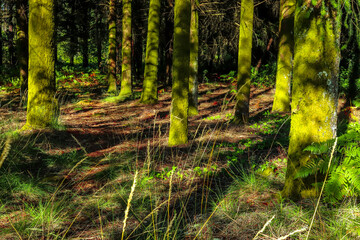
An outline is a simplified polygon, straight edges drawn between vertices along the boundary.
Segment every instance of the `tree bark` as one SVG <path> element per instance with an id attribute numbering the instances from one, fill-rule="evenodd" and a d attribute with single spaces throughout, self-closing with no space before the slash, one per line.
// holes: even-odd
<path id="1" fill-rule="evenodd" d="M 123 29 L 122 36 L 122 59 L 121 84 L 121 88 L 119 96 L 121 98 L 127 98 L 132 96 L 132 73 L 131 69 L 132 69 L 131 65 L 132 45 L 132 11 L 131 7 L 132 3 L 132 0 L 123 0 L 123 12 L 122 29 Z"/>
<path id="2" fill-rule="evenodd" d="M 143 89 L 142 95 L 140 101 L 141 103 L 150 104 L 154 104 L 158 102 L 157 84 L 158 78 L 158 68 L 159 62 L 158 58 L 159 44 L 159 39 L 160 17 L 160 10 L 161 4 L 160 0 L 150 0 L 149 15 L 148 22 L 147 43 L 146 47 L 145 68 L 144 76 Z"/>
<path id="3" fill-rule="evenodd" d="M 197 7 L 199 3 L 198 0 L 191 0 L 192 4 L 191 16 L 190 39 L 190 64 L 189 87 L 189 110 L 188 112 L 189 116 L 193 116 L 198 115 L 198 54 L 199 47 L 198 30 L 198 11 Z"/>
<path id="4" fill-rule="evenodd" d="M 23 129 L 42 128 L 52 127 L 57 124 L 58 114 L 58 103 L 55 97 L 56 88 L 55 73 L 54 44 L 54 4 L 53 0 L 29 0 L 29 75 L 28 82 L 29 86 L 28 95 L 27 122 Z"/>
<path id="5" fill-rule="evenodd" d="M 109 7 L 110 10 L 109 15 L 109 40 L 108 71 L 107 80 L 109 85 L 108 92 L 111 93 L 117 93 L 116 76 L 116 24 L 116 7 L 115 0 L 110 0 Z"/>
<path id="6" fill-rule="evenodd" d="M 169 145 L 172 146 L 188 143 L 188 105 L 189 83 L 190 49 L 190 33 L 191 11 L 191 0 L 175 0 L 174 14 L 174 42 L 173 65 L 172 98 L 170 120 Z"/>
<path id="7" fill-rule="evenodd" d="M 276 88 L 272 109 L 273 112 L 290 112 L 290 98 L 291 84 L 293 65 L 294 41 L 294 37 L 293 33 L 294 29 L 294 16 L 296 0 L 280 0 L 280 7 L 279 36 L 279 49 L 277 63 Z"/>
<path id="8" fill-rule="evenodd" d="M 297 0 L 295 12 L 295 30 L 294 35 L 295 39 L 292 99 L 292 110 L 290 136 L 287 169 L 284 189 L 282 191 L 282 196 L 296 200 L 300 198 L 316 197 L 318 194 L 318 189 L 314 187 L 315 179 L 313 175 L 306 178 L 296 178 L 297 173 L 313 156 L 307 152 L 303 152 L 304 148 L 314 142 L 322 142 L 336 137 L 337 123 L 338 83 L 340 55 L 340 11 L 332 7 L 330 0 L 327 0 L 323 3 L 330 9 L 324 14 L 321 10 L 321 3 L 320 7 L 312 5 L 312 1 Z"/>
<path id="9" fill-rule="evenodd" d="M 250 97 L 251 65 L 252 41 L 254 4 L 253 0 L 241 0 L 240 26 L 239 42 L 238 59 L 238 71 L 236 103 L 235 118 L 235 122 L 239 124 L 244 123 L 248 123 L 249 119 L 249 105 Z"/>

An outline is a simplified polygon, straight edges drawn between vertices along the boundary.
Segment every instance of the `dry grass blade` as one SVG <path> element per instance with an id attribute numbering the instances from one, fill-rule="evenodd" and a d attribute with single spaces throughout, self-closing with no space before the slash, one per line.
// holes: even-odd
<path id="1" fill-rule="evenodd" d="M 0 157 L 0 167 L 1 169 L 2 165 L 4 162 L 9 153 L 11 148 L 11 144 L 12 140 L 10 136 L 8 136 L 6 141 L 4 145 L 4 147 L 2 153 Z"/>
<path id="2" fill-rule="evenodd" d="M 135 172 L 135 173 L 133 185 L 132 185 L 130 194 L 128 199 L 127 206 L 125 212 L 124 220 L 123 222 L 123 226 L 121 240 L 123 240 L 126 227 L 126 226 L 128 215 L 130 208 L 131 203 L 134 193 L 136 185 L 137 178 L 138 174 L 138 171 Z"/>
<path id="3" fill-rule="evenodd" d="M 257 233 L 253 239 L 254 240 L 260 235 L 258 234 L 261 234 L 271 222 L 275 217 L 275 215 L 273 215 L 271 219 L 270 219 L 266 222 L 261 230 Z"/>

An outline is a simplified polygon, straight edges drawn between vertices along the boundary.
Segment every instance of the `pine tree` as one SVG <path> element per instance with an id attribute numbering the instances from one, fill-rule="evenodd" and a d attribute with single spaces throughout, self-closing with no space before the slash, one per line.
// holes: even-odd
<path id="1" fill-rule="evenodd" d="M 189 116 L 194 116 L 198 114 L 198 54 L 199 45 L 198 32 L 198 10 L 197 8 L 199 3 L 198 0 L 191 0 L 192 9 L 191 12 L 191 16 L 190 39 L 190 64 L 189 87 L 189 110 L 188 112 Z"/>
<path id="2" fill-rule="evenodd" d="M 16 11 L 17 27 L 17 45 L 16 43 L 18 60 L 20 75 L 20 86 L 21 84 L 20 93 L 21 95 L 25 94 L 26 89 L 27 91 L 28 77 L 28 30 L 27 13 L 26 9 L 27 9 L 27 0 L 17 0 L 16 5 L 17 13 Z"/>
<path id="3" fill-rule="evenodd" d="M 110 0 L 109 5 L 109 45 L 108 66 L 108 72 L 107 79 L 109 87 L 108 90 L 109 93 L 114 93 L 117 91 L 116 80 L 116 5 L 115 0 Z"/>
<path id="4" fill-rule="evenodd" d="M 144 75 L 143 90 L 140 102 L 147 104 L 152 104 L 157 103 L 158 99 L 157 86 L 158 65 L 159 65 L 158 55 L 159 49 L 159 40 L 160 18 L 160 10 L 161 4 L 160 0 L 150 0 L 149 14 L 148 21 L 147 46 L 146 44 L 145 70 Z"/>
<path id="5" fill-rule="evenodd" d="M 238 57 L 238 71 L 236 103 L 235 118 L 235 123 L 247 123 L 249 119 L 249 112 L 250 90 L 251 59 L 252 47 L 253 23 L 254 4 L 253 0 L 241 0 L 240 26 L 239 42 Z"/>
<path id="6" fill-rule="evenodd" d="M 132 9 L 131 11 L 132 0 L 123 0 L 123 8 L 122 31 L 122 57 L 121 88 L 119 96 L 121 98 L 129 98 L 132 94 L 132 79 L 131 81 L 132 75 L 131 67 L 132 43 L 132 33 L 131 35 L 132 27 Z"/>
<path id="7" fill-rule="evenodd" d="M 56 88 L 55 73 L 54 36 L 54 0 L 29 0 L 29 67 L 28 88 L 27 121 L 23 129 L 40 128 L 52 127 L 57 123 L 58 113 L 58 103 L 55 97 Z"/>
<path id="8" fill-rule="evenodd" d="M 190 31 L 191 9 L 191 0 L 176 0 L 174 10 L 174 42 L 173 65 L 172 95 L 170 122 L 169 145 L 172 146 L 188 143 L 188 108 L 189 78 L 190 54 Z"/>
<path id="9" fill-rule="evenodd" d="M 293 34 L 294 26 L 294 22 L 295 0 L 281 0 L 280 4 L 279 37 L 279 49 L 277 63 L 276 88 L 272 109 L 273 112 L 290 112 L 290 96 L 292 73 L 293 56 L 294 42 L 294 38 Z"/>
<path id="10" fill-rule="evenodd" d="M 295 29 L 294 36 L 295 42 L 292 99 L 292 110 L 290 136 L 287 169 L 284 189 L 282 191 L 282 196 L 294 199 L 313 197 L 318 194 L 316 187 L 312 184 L 316 181 L 313 176 L 305 178 L 296 178 L 296 174 L 301 167 L 305 166 L 312 156 L 307 152 L 303 152 L 304 148 L 314 142 L 322 142 L 334 138 L 336 134 L 337 126 L 337 108 L 338 96 L 337 91 L 339 71 L 340 53 L 339 39 L 340 33 L 340 4 L 337 5 L 335 1 L 323 0 L 314 6 L 311 1 L 297 0 L 295 12 Z"/>

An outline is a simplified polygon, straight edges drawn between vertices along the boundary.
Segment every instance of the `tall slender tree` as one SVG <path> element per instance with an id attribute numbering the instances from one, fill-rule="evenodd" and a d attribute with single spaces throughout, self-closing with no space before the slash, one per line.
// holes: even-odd
<path id="1" fill-rule="evenodd" d="M 294 68 L 292 98 L 292 110 L 290 136 L 287 169 L 284 189 L 282 191 L 282 196 L 294 199 L 313 197 L 319 193 L 314 185 L 315 179 L 313 175 L 306 178 L 296 178 L 297 173 L 301 167 L 305 166 L 312 156 L 307 152 L 303 152 L 304 148 L 314 142 L 322 142 L 334 138 L 336 134 L 337 126 L 337 106 L 338 98 L 337 91 L 339 71 L 340 53 L 339 39 L 340 35 L 340 5 L 337 1 L 325 0 L 317 1 L 315 6 L 313 1 L 309 1 L 297 0 L 295 12 L 295 31 Z"/>
<path id="2" fill-rule="evenodd" d="M 160 0 L 150 0 L 149 13 L 148 22 L 147 43 L 146 48 L 145 67 L 143 87 L 143 90 L 140 102 L 147 104 L 155 104 L 158 100 L 157 85 L 158 77 L 158 70 L 159 62 L 158 57 L 159 53 L 159 40 L 160 18 L 160 12 L 161 4 Z"/>
<path id="3" fill-rule="evenodd" d="M 77 32 L 76 18 L 71 18 L 67 20 L 69 21 L 69 32 L 70 36 L 69 47 L 70 61 L 70 65 L 74 65 L 74 62 L 75 56 L 77 52 L 78 43 Z M 70 16 L 74 16 L 76 15 L 77 1 L 70 1 Z"/>
<path id="4" fill-rule="evenodd" d="M 247 123 L 249 119 L 249 112 L 250 90 L 250 86 L 251 62 L 252 44 L 253 26 L 254 0 L 241 0 L 240 26 L 239 42 L 238 57 L 238 68 L 237 91 L 236 99 L 235 120 L 236 123 Z"/>
<path id="5" fill-rule="evenodd" d="M 23 129 L 34 128 L 42 128 L 51 127 L 57 123 L 58 113 L 58 103 L 55 97 L 56 88 L 55 73 L 54 42 L 54 0 L 29 0 L 29 69 L 28 88 L 27 121 Z"/>
<path id="6" fill-rule="evenodd" d="M 190 40 L 190 63 L 189 86 L 189 110 L 188 112 L 189 116 L 194 116 L 198 114 L 198 57 L 199 53 L 198 52 L 199 48 L 198 27 L 198 8 L 199 0 L 191 0 L 191 8 L 192 6 L 191 15 Z"/>
<path id="7" fill-rule="evenodd" d="M 119 96 L 121 98 L 126 98 L 132 96 L 132 66 L 131 68 L 132 42 L 132 0 L 123 0 L 123 8 L 122 31 L 122 61 L 121 84 L 121 88 Z"/>
<path id="8" fill-rule="evenodd" d="M 20 93 L 22 97 L 27 88 L 28 79 L 28 38 L 27 5 L 28 0 L 17 0 L 16 5 L 17 13 L 16 11 L 17 25 L 17 45 L 16 43 L 17 51 L 17 55 L 19 67 L 20 75 L 20 82 L 21 84 Z"/>
<path id="9" fill-rule="evenodd" d="M 172 146 L 188 143 L 188 105 L 189 83 L 190 49 L 190 33 L 191 11 L 191 0 L 175 0 L 174 15 L 174 42 L 173 65 L 172 95 L 170 122 L 169 145 Z"/>
<path id="10" fill-rule="evenodd" d="M 117 91 L 116 78 L 116 0 L 110 0 L 109 3 L 109 21 L 108 25 L 109 29 L 109 44 L 108 65 L 108 72 L 107 79 L 109 87 L 108 90 L 109 93 L 114 93 Z"/>
<path id="11" fill-rule="evenodd" d="M 293 33 L 294 29 L 294 24 L 295 0 L 281 0 L 280 3 L 279 37 L 279 49 L 277 62 L 276 89 L 272 109 L 273 112 L 290 112 L 290 97 L 293 59 L 294 39 Z"/>
<path id="12" fill-rule="evenodd" d="M 16 51 L 14 41 L 15 32 L 15 28 L 13 19 L 14 15 L 14 5 L 15 1 L 5 1 L 4 7 L 6 10 L 6 18 L 5 18 L 7 41 L 8 58 L 10 66 L 15 66 L 16 62 L 16 57 L 15 53 Z"/>
<path id="13" fill-rule="evenodd" d="M 2 68 L 1 68 L 3 64 L 3 40 L 2 36 L 3 32 L 2 28 L 3 22 L 3 8 L 0 8 L 0 75 L 2 71 Z M 2 6 L 3 2 L 0 0 L 0 6 Z"/>
<path id="14" fill-rule="evenodd" d="M 90 9 L 90 2 L 87 0 L 85 1 L 83 1 L 81 7 L 81 14 L 82 18 L 81 23 L 81 28 L 82 48 L 82 52 L 83 60 L 82 65 L 84 68 L 88 67 L 89 63 L 89 41 L 90 21 L 90 17 L 89 13 Z"/>
<path id="15" fill-rule="evenodd" d="M 102 59 L 102 35 L 101 37 L 102 29 L 102 13 L 98 5 L 95 9 L 95 34 L 96 50 L 97 66 L 100 70 Z M 115 55 L 116 57 L 116 52 Z"/>

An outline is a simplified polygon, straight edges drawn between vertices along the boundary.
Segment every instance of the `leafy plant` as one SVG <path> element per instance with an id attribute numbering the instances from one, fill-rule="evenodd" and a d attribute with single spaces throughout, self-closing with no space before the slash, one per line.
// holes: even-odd
<path id="1" fill-rule="evenodd" d="M 264 86 L 268 87 L 272 87 L 275 85 L 276 73 L 276 63 L 271 63 L 273 64 L 266 64 L 262 66 L 260 71 L 258 71 L 253 67 L 252 66 L 251 73 L 251 81 L 253 85 L 261 87 Z"/>
<path id="2" fill-rule="evenodd" d="M 360 155 L 360 123 L 351 123 L 345 133 L 338 138 L 337 151 L 329 170 L 329 178 L 325 186 L 324 192 L 325 200 L 332 203 L 338 202 L 345 197 L 356 196 L 360 196 L 360 167 L 359 163 Z M 314 156 L 298 173 L 296 177 L 304 178 L 318 173 L 325 174 L 328 168 L 330 157 L 329 151 L 334 143 L 334 140 L 330 140 L 322 143 L 314 143 L 303 150 L 306 151 L 311 152 Z M 321 187 L 321 182 L 317 183 Z"/>
<path id="3" fill-rule="evenodd" d="M 236 75 L 236 71 L 231 71 L 227 74 L 220 75 L 220 81 L 225 82 L 231 82 L 235 81 Z"/>

